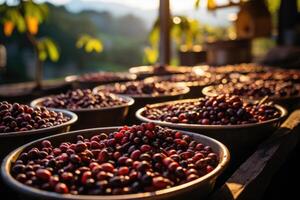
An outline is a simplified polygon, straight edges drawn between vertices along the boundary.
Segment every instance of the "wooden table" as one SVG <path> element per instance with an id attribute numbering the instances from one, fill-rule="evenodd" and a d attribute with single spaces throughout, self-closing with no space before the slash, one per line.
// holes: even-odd
<path id="1" fill-rule="evenodd" d="M 272 177 L 280 168 L 285 162 L 289 156 L 296 148 L 298 143 L 300 130 L 300 108 L 291 114 L 288 118 L 274 134 L 260 145 L 252 155 L 243 163 L 235 171 L 225 182 L 222 186 L 216 189 L 209 199 L 214 200 L 244 200 L 261 199 L 265 193 L 266 189 L 270 182 Z M 289 185 L 293 183 L 285 183 Z"/>

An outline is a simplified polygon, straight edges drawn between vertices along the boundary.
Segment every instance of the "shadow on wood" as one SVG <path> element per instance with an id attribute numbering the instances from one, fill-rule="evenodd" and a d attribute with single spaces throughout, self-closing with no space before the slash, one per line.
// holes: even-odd
<path id="1" fill-rule="evenodd" d="M 293 151 L 297 144 L 300 130 L 299 123 L 300 125 L 300 109 L 292 113 L 289 117 L 275 133 L 258 147 L 255 153 L 250 156 L 235 172 L 226 182 L 225 184 L 212 195 L 210 199 L 214 200 L 227 199 L 241 200 L 260 199 L 265 191 L 272 177 L 283 164 L 287 158 L 289 154 Z"/>

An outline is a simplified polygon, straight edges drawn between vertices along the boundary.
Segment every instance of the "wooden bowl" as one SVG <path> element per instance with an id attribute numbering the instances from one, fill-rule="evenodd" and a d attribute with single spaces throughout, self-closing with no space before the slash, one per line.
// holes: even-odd
<path id="1" fill-rule="evenodd" d="M 103 127 L 107 126 L 120 125 L 124 124 L 125 119 L 127 116 L 130 107 L 134 104 L 134 100 L 130 97 L 125 96 L 121 95 L 115 95 L 121 98 L 127 102 L 122 105 L 111 107 L 105 108 L 91 109 L 87 108 L 83 109 L 75 109 L 77 110 L 70 109 L 69 111 L 76 113 L 78 116 L 78 121 L 72 126 L 72 130 L 76 130 L 90 128 Z M 49 97 L 43 97 L 32 101 L 30 105 L 34 107 L 37 106 L 41 106 L 43 101 L 51 96 L 47 96 Z"/>
<path id="2" fill-rule="evenodd" d="M 147 122 L 152 122 L 161 126 L 168 127 L 181 130 L 185 130 L 189 131 L 203 134 L 213 138 L 220 141 L 226 145 L 229 149 L 231 153 L 233 158 L 237 158 L 257 145 L 273 133 L 280 125 L 284 119 L 287 115 L 286 109 L 278 105 L 274 105 L 281 113 L 280 117 L 263 122 L 250 124 L 238 125 L 208 125 L 192 124 L 176 123 L 166 122 L 158 120 L 152 120 L 145 117 L 141 114 L 145 111 L 145 107 L 140 109 L 136 112 L 136 116 L 140 121 Z M 173 104 L 182 102 L 186 102 L 197 101 L 197 99 L 184 99 L 186 100 L 173 101 L 149 105 L 147 106 L 154 107 Z"/>
<path id="3" fill-rule="evenodd" d="M 116 71 L 116 74 L 122 74 L 123 78 L 119 80 L 105 81 L 82 81 L 78 78 L 80 77 L 79 75 L 75 75 L 67 76 L 65 79 L 66 82 L 71 84 L 74 90 L 75 89 L 91 89 L 99 85 L 102 85 L 117 82 L 123 82 L 136 80 L 137 76 L 135 74 L 125 73 L 117 73 Z"/>
<path id="4" fill-rule="evenodd" d="M 298 96 L 286 97 L 270 97 L 269 96 L 268 101 L 271 101 L 275 103 L 283 106 L 290 112 L 296 108 L 300 105 L 300 95 L 296 95 Z M 205 96 L 213 97 L 219 95 L 214 91 L 214 87 L 216 86 L 207 86 L 202 89 L 202 94 Z M 251 98 L 246 96 L 242 96 L 240 97 L 246 101 L 258 101 L 262 98 L 259 99 L 257 98 Z"/>
<path id="5" fill-rule="evenodd" d="M 153 96 L 151 95 L 124 95 L 134 99 L 134 105 L 130 107 L 128 116 L 126 122 L 130 124 L 137 123 L 138 121 L 135 116 L 136 111 L 140 108 L 146 106 L 144 105 L 162 102 L 175 100 L 182 99 L 190 90 L 189 88 L 181 84 L 176 84 L 179 85 L 177 86 L 182 88 L 181 92 L 177 93 L 173 93 L 166 95 Z M 95 87 L 93 90 L 94 93 L 105 90 L 105 88 L 114 86 L 112 85 L 114 84 L 108 84 L 110 85 L 106 85 Z"/>
<path id="6" fill-rule="evenodd" d="M 57 145 L 62 142 L 69 141 L 76 141 L 76 135 L 83 135 L 88 138 L 101 132 L 110 133 L 115 131 L 120 127 L 109 127 L 107 128 L 102 128 L 92 129 L 70 132 L 37 140 L 20 147 L 12 152 L 3 160 L 1 168 L 1 173 L 3 181 L 12 189 L 17 193 L 24 198 L 25 197 L 32 199 L 61 200 L 123 200 L 127 199 L 140 200 L 144 200 L 175 199 L 187 199 L 192 195 L 200 198 L 208 195 L 214 187 L 217 177 L 222 173 L 229 163 L 230 157 L 228 150 L 222 143 L 203 135 L 182 131 L 182 133 L 189 135 L 195 140 L 211 146 L 213 150 L 217 153 L 220 161 L 217 167 L 211 172 L 195 180 L 181 185 L 153 192 L 149 192 L 133 194 L 119 195 L 79 195 L 61 195 L 57 193 L 40 190 L 24 185 L 13 178 L 10 173 L 11 166 L 22 152 L 31 148 L 39 144 L 42 140 L 47 139 L 51 141 L 53 145 Z"/>
<path id="7" fill-rule="evenodd" d="M 27 131 L 19 132 L 1 133 L 0 136 L 0 158 L 2 158 L 7 155 L 10 151 L 24 144 L 37 139 L 51 135 L 53 135 L 69 131 L 72 124 L 72 127 L 75 122 L 76 122 L 78 118 L 76 114 L 72 112 L 64 110 L 58 109 L 48 109 L 54 111 L 61 112 L 66 116 L 70 117 L 70 120 L 62 124 L 56 126 L 40 129 L 35 129 Z"/>

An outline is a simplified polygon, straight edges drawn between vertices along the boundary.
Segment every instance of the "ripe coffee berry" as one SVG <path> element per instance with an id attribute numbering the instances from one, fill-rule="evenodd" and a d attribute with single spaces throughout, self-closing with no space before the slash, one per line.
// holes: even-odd
<path id="1" fill-rule="evenodd" d="M 15 132 L 28 131 L 30 130 L 51 127 L 64 123 L 71 119 L 68 117 L 63 115 L 63 113 L 49 110 L 44 107 L 39 107 L 33 108 L 26 105 L 22 105 L 17 103 L 11 104 L 5 101 L 0 103 L 0 133 Z"/>
<path id="2" fill-rule="evenodd" d="M 157 120 L 175 123 L 200 124 L 201 125 L 231 125 L 246 124 L 260 122 L 279 117 L 281 112 L 275 107 L 271 104 L 267 104 L 265 103 L 260 105 L 254 104 L 244 103 L 238 96 L 220 95 L 216 97 L 210 97 L 202 98 L 195 100 L 179 102 L 172 104 L 166 104 L 159 106 L 154 107 L 149 105 L 142 114 L 145 117 L 152 120 Z M 174 141 L 183 146 L 188 145 L 183 142 Z"/>
<path id="3" fill-rule="evenodd" d="M 100 195 L 108 195 L 134 193 L 159 190 L 182 184 L 183 183 L 194 180 L 214 170 L 218 163 L 218 157 L 210 147 L 195 141 L 191 138 L 177 131 L 156 126 L 152 123 L 136 125 L 131 127 L 125 126 L 121 128 L 117 131 L 109 134 L 101 133 L 94 135 L 90 138 L 85 138 L 82 136 L 77 137 L 77 140 L 71 142 L 67 141 L 57 145 L 52 144 L 47 139 L 27 152 L 23 152 L 12 166 L 11 173 L 16 180 L 29 186 L 53 192 L 65 194 Z M 121 143 L 121 137 L 126 137 L 127 133 L 136 135 L 127 141 L 128 145 L 135 148 L 129 155 L 127 146 Z M 150 138 L 148 143 L 144 144 L 142 139 L 138 144 L 134 142 L 135 138 L 142 138 L 148 130 L 154 133 Z M 114 138 L 117 134 L 117 139 L 114 146 L 107 145 L 110 137 Z M 49 150 L 45 158 L 38 157 L 45 147 Z M 159 145 L 152 145 L 154 141 L 159 144 L 167 143 L 167 146 Z M 97 142 L 102 145 L 90 145 L 91 142 Z"/>
<path id="4" fill-rule="evenodd" d="M 162 83 L 154 82 L 139 81 L 135 81 L 133 82 L 119 83 L 115 83 L 113 86 L 109 85 L 104 88 L 103 87 L 103 91 L 112 93 L 121 94 L 132 96 L 139 96 L 148 95 L 153 96 L 168 95 L 173 94 L 182 93 L 184 87 L 179 86 L 178 84 L 173 83 L 166 83 L 168 84 L 161 82 Z"/>
<path id="5" fill-rule="evenodd" d="M 41 103 L 44 107 L 58 108 L 75 110 L 80 109 L 91 109 L 104 108 L 117 106 L 126 104 L 127 102 L 121 98 L 113 94 L 98 92 L 99 93 L 94 93 L 89 89 L 80 90 L 82 89 L 76 89 L 78 90 L 73 90 L 57 95 L 52 96 L 47 98 L 43 101 Z"/>

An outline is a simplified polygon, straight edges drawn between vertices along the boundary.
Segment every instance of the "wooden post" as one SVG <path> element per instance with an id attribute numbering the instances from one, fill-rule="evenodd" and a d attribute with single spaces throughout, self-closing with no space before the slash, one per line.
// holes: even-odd
<path id="1" fill-rule="evenodd" d="M 160 0 L 159 15 L 160 31 L 160 35 L 159 54 L 159 62 L 160 66 L 164 66 L 169 64 L 170 62 L 170 7 L 169 0 Z"/>
<path id="2" fill-rule="evenodd" d="M 277 41 L 279 45 L 299 45 L 299 41 L 297 38 L 297 32 L 296 27 L 298 23 L 299 19 L 297 16 L 299 15 L 297 9 L 297 0 L 282 0 L 278 12 L 278 37 Z"/>

